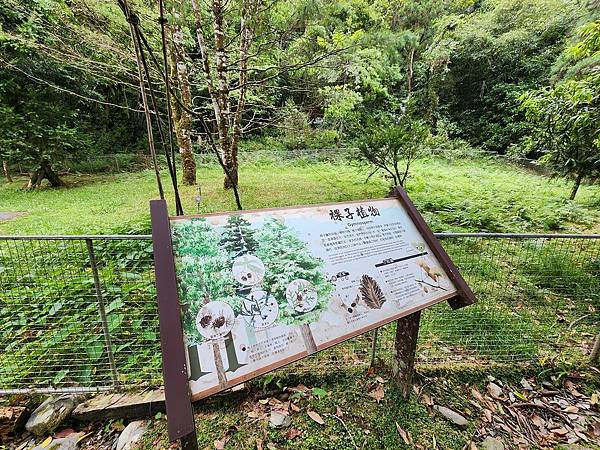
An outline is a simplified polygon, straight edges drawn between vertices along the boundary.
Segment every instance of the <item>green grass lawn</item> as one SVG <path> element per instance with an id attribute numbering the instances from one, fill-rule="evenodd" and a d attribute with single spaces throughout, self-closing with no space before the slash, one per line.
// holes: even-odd
<path id="1" fill-rule="evenodd" d="M 576 231 L 597 230 L 600 219 L 600 188 L 596 186 L 583 186 L 574 202 L 566 200 L 571 186 L 562 180 L 553 180 L 504 163 L 485 159 L 452 161 L 439 158 L 431 158 L 417 163 L 407 185 L 409 193 L 435 231 L 494 231 L 498 232 L 535 231 Z M 158 197 L 153 171 L 107 175 L 72 175 L 64 177 L 70 187 L 56 189 L 45 187 L 33 192 L 23 191 L 24 179 L 18 179 L 11 184 L 0 183 L 0 211 L 23 212 L 28 214 L 15 219 L 0 222 L 0 234 L 55 234 L 104 233 L 148 230 L 148 200 Z M 263 161 L 242 165 L 240 173 L 242 201 L 245 209 L 296 205 L 370 198 L 384 196 L 390 188 L 385 179 L 375 177 L 365 183 L 367 170 L 344 163 L 309 163 L 296 159 L 290 163 Z M 235 209 L 232 193 L 222 189 L 222 172 L 217 166 L 203 166 L 198 168 L 198 178 L 203 194 L 202 213 Z M 181 187 L 182 199 L 186 213 L 196 213 L 195 201 L 196 187 Z M 172 207 L 172 192 L 164 170 L 164 184 Z"/>
<path id="2" fill-rule="evenodd" d="M 385 378 L 385 396 L 379 404 L 368 394 L 379 382 L 364 369 L 369 359 L 370 335 L 362 336 L 302 361 L 311 370 L 284 369 L 251 382 L 249 392 L 209 398 L 198 405 L 196 423 L 200 448 L 214 448 L 214 442 L 228 436 L 227 448 L 279 448 L 406 448 L 395 424 L 409 432 L 421 447 L 460 449 L 474 435 L 477 412 L 469 411 L 467 382 L 485 388 L 485 372 L 472 372 L 488 363 L 504 363 L 517 383 L 524 374 L 521 362 L 534 361 L 561 371 L 578 365 L 586 356 L 582 341 L 590 343 L 596 332 L 600 288 L 595 259 L 598 249 L 589 242 L 539 242 L 445 239 L 443 243 L 479 296 L 477 305 L 453 312 L 444 303 L 426 311 L 422 321 L 418 352 L 419 368 L 429 374 L 438 369 L 450 384 L 425 380 L 435 401 L 466 413 L 471 422 L 465 430 L 454 427 L 418 400 L 403 402 L 384 365 L 376 374 Z M 20 352 L 5 352 L 0 367 L 20 367 L 22 372 L 0 370 L 0 382 L 34 377 L 39 366 L 51 371 L 55 383 L 95 383 L 109 381 L 107 355 L 100 350 L 102 337 L 88 269 L 85 243 L 78 245 L 57 242 L 47 247 L 16 243 L 4 255 L 16 283 L 12 289 L 0 290 L 0 300 L 12 306 L 0 311 L 0 320 L 8 329 L 0 348 L 20 345 Z M 563 232 L 600 231 L 600 187 L 583 186 L 575 202 L 566 200 L 571 186 L 504 163 L 486 160 L 449 161 L 434 157 L 417 163 L 407 186 L 411 196 L 435 231 L 542 231 Z M 0 234 L 59 234 L 149 232 L 148 201 L 157 197 L 153 171 L 112 175 L 72 175 L 65 178 L 70 187 L 26 192 L 21 188 L 25 180 L 0 185 L 0 211 L 27 212 L 21 217 L 0 223 Z M 122 383 L 161 383 L 150 242 L 95 243 L 104 289 L 104 297 Z M 242 199 L 246 209 L 381 197 L 390 189 L 385 179 L 373 179 L 365 184 L 366 171 L 348 164 L 264 161 L 243 166 L 240 174 Z M 223 190 L 220 168 L 201 166 L 198 171 L 204 199 L 200 212 L 234 210 L 232 194 Z M 293 428 L 303 434 L 293 439 L 267 425 L 269 410 L 290 399 L 280 386 L 294 387 L 300 383 L 318 389 L 291 399 L 299 410 L 292 411 Z M 142 448 L 168 448 L 164 417 L 155 419 Z M 389 367 L 394 331 L 390 325 L 381 329 L 379 359 Z M 81 367 L 63 369 L 70 355 L 46 357 L 55 348 L 66 348 L 84 356 Z M 30 329 L 42 329 L 50 322 L 58 332 L 42 345 L 30 337 Z M 195 187 L 181 187 L 185 212 L 196 213 Z M 10 268 L 19 264 L 20 251 L 27 252 L 32 275 Z M 326 423 L 321 426 L 308 417 L 309 410 L 318 412 Z M 72 285 L 73 273 L 82 279 Z M 333 415 L 343 413 L 343 424 Z"/>

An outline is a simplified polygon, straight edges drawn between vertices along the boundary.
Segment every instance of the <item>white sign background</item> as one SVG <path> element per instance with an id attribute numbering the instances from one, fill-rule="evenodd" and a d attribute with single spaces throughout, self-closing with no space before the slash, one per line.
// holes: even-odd
<path id="1" fill-rule="evenodd" d="M 297 280 L 291 272 L 284 299 L 274 298 L 267 292 L 268 286 L 256 285 L 245 301 L 271 306 L 258 323 L 239 313 L 235 314 L 234 320 L 227 320 L 229 334 L 227 339 L 221 337 L 188 346 L 188 362 L 192 399 L 196 400 L 235 385 L 406 315 L 457 295 L 457 291 L 398 200 L 391 198 L 337 204 L 245 212 L 240 214 L 258 234 L 268 221 L 275 220 L 302 241 L 311 257 L 321 260 L 320 274 L 331 286 L 324 304 L 309 323 L 285 323 L 279 320 L 284 302 L 300 316 L 316 306 L 316 294 L 305 280 Z M 218 232 L 222 231 L 232 213 L 170 218 L 173 231 L 188 221 L 204 220 Z M 174 251 L 179 280 L 178 243 L 174 238 Z M 270 265 L 265 261 L 267 276 Z"/>

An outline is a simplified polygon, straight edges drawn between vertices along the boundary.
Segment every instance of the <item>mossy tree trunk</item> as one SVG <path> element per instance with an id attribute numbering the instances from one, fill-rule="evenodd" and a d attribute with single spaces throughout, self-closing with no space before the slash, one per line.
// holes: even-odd
<path id="1" fill-rule="evenodd" d="M 414 371 L 414 364 L 416 352 L 416 347 L 420 322 L 420 311 L 401 318 L 396 321 L 395 351 L 394 374 L 404 398 L 408 398 L 412 389 L 412 383 Z"/>
<path id="2" fill-rule="evenodd" d="M 194 185 L 196 182 L 196 165 L 193 153 L 191 134 L 192 119 L 190 113 L 180 106 L 177 100 L 171 97 L 171 104 L 172 118 L 179 150 L 182 162 L 182 180 L 184 185 Z M 171 42 L 169 47 L 170 67 L 170 76 L 180 93 L 180 97 L 181 101 L 186 108 L 191 109 L 192 99 L 188 72 L 186 64 L 186 53 L 182 42 L 183 36 L 179 26 L 173 25 L 169 27 L 171 36 Z"/>
<path id="3" fill-rule="evenodd" d="M 32 190 L 39 187 L 44 179 L 47 179 L 52 187 L 58 187 L 65 186 L 65 184 L 60 178 L 57 173 L 53 170 L 49 162 L 45 160 L 42 160 L 39 165 L 39 168 L 31 172 L 30 173 L 30 178 L 27 187 L 28 190 Z"/>

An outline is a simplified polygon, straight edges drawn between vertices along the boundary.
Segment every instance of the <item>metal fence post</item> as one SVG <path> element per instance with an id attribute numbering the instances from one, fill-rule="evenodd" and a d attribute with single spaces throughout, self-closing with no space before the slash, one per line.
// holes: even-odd
<path id="1" fill-rule="evenodd" d="M 93 274 L 96 295 L 99 307 L 100 316 L 101 320 L 106 348 L 112 375 L 113 386 L 118 387 L 118 374 L 114 358 L 108 325 L 104 301 L 101 290 L 100 280 L 92 240 L 87 238 L 86 241 L 91 269 Z"/>

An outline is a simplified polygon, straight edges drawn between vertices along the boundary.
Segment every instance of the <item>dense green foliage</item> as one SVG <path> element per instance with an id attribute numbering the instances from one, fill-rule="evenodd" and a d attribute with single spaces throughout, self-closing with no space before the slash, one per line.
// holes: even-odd
<path id="1" fill-rule="evenodd" d="M 539 119 L 545 117 L 540 101 L 535 114 L 521 105 L 523 98 L 566 98 L 561 94 L 576 89 L 597 100 L 598 84 L 593 82 L 598 70 L 598 9 L 584 0 L 454 0 L 446 2 L 427 0 L 340 0 L 293 0 L 265 4 L 251 21 L 252 38 L 245 84 L 237 79 L 239 68 L 231 53 L 226 80 L 232 104 L 236 102 L 240 82 L 245 86 L 241 150 L 257 148 L 301 149 L 355 147 L 370 141 L 377 146 L 378 125 L 384 116 L 402 117 L 409 109 L 414 120 L 431 127 L 433 148 L 454 148 L 456 138 L 489 152 L 523 154 L 550 162 L 555 167 L 565 163 Z M 0 5 L 0 94 L 0 158 L 29 171 L 44 161 L 64 169 L 66 159 L 83 161 L 103 154 L 145 152 L 144 128 L 136 82 L 137 74 L 127 25 L 117 5 L 110 2 L 49 0 L 41 2 L 7 0 Z M 210 118 L 211 102 L 198 45 L 191 3 L 166 2 L 169 23 L 179 28 L 190 79 L 194 111 Z M 160 56 L 160 30 L 156 25 L 157 7 L 140 1 L 129 2 L 140 18 L 143 30 L 156 56 Z M 227 5 L 224 33 L 236 43 L 242 22 L 242 1 L 233 1 Z M 211 11 L 204 6 L 198 11 L 207 40 L 212 40 Z M 195 152 L 204 151 L 206 140 L 197 121 L 192 122 Z M 584 178 L 592 182 L 596 172 L 586 167 L 598 154 L 595 146 L 590 157 L 582 158 Z M 591 111 L 587 142 L 594 142 L 597 126 Z M 210 64 L 218 55 L 210 42 L 207 50 Z M 564 121 L 581 122 L 564 108 Z M 159 107 L 166 115 L 166 103 L 159 97 Z M 562 130 L 567 134 L 582 133 L 572 128 Z M 572 175 L 573 171 L 558 170 L 562 175 Z M 208 123 L 215 135 L 217 125 Z M 150 68 L 159 79 L 156 65 Z"/>
<path id="2" fill-rule="evenodd" d="M 6 0 L 0 3 L 0 122 L 3 132 L 0 138 L 0 158 L 21 166 L 22 170 L 35 170 L 43 161 L 63 169 L 65 160 L 84 160 L 95 155 L 144 151 L 142 119 L 138 112 L 133 60 L 127 51 L 128 37 L 127 27 L 116 4 L 108 2 L 21 1 Z"/>
<path id="3" fill-rule="evenodd" d="M 574 198 L 583 179 L 594 181 L 600 176 L 600 20 L 583 26 L 578 33 L 579 41 L 565 50 L 561 62 L 566 73 L 563 81 L 552 87 L 529 91 L 521 96 L 522 106 L 527 118 L 537 126 L 531 137 L 525 140 L 525 149 L 534 150 L 541 153 L 544 160 L 550 164 L 556 174 L 574 179 L 575 183 L 570 198 Z M 566 63 L 572 67 L 566 68 Z"/>

